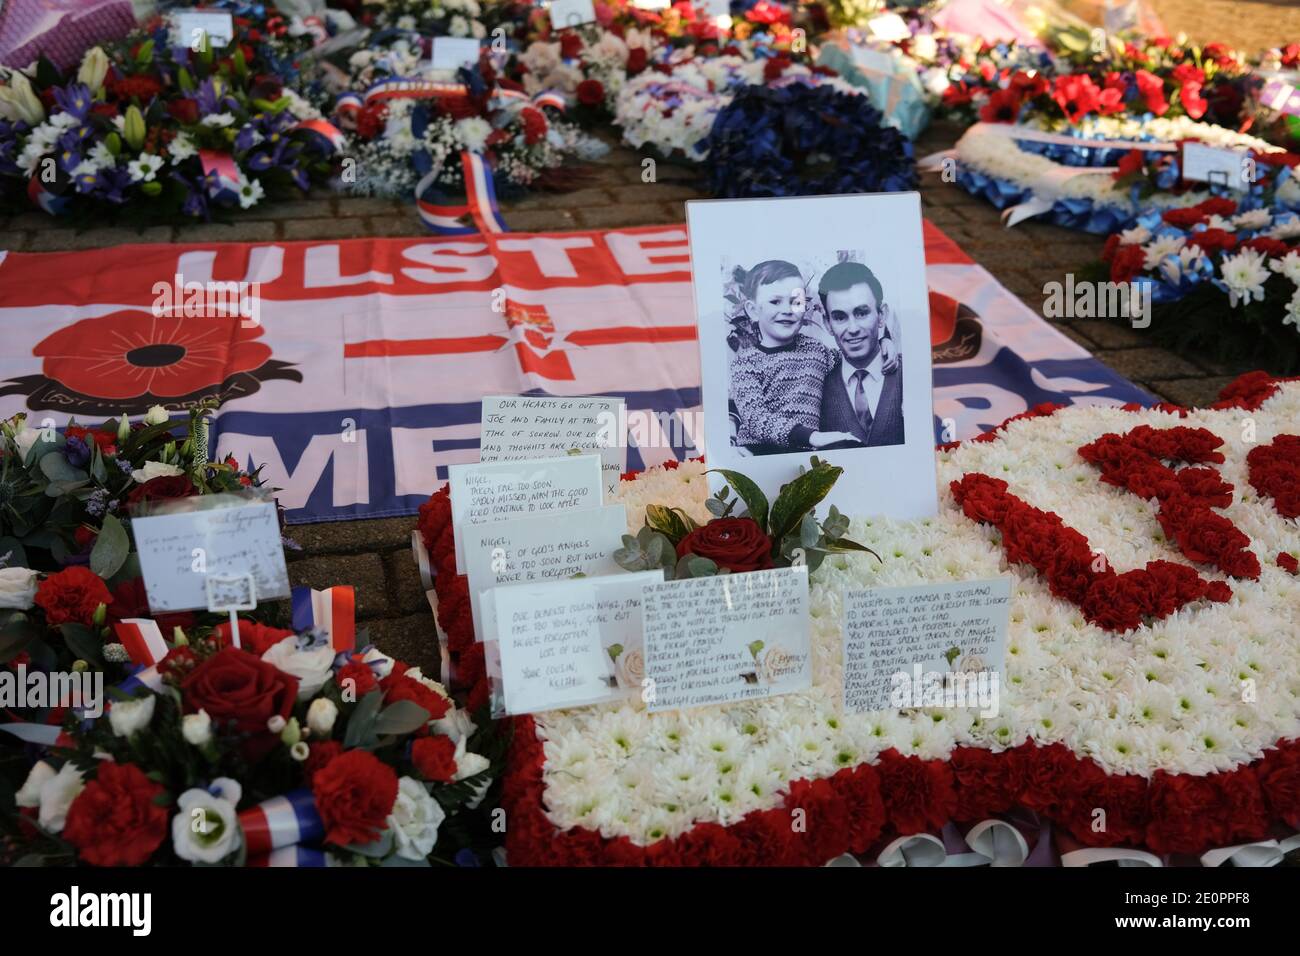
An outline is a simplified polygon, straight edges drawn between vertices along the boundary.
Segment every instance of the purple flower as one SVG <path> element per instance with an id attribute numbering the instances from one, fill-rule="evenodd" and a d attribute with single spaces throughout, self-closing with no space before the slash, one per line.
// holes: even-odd
<path id="1" fill-rule="evenodd" d="M 87 86 L 76 83 L 72 83 L 64 88 L 55 87 L 53 91 L 54 98 L 62 110 L 80 120 L 85 119 L 93 102 L 91 92 Z"/>
<path id="2" fill-rule="evenodd" d="M 75 468 L 85 468 L 90 462 L 90 450 L 86 442 L 78 437 L 71 437 L 66 440 L 63 453 L 68 464 Z"/>
<path id="3" fill-rule="evenodd" d="M 105 199 L 111 202 L 120 204 L 126 201 L 125 191 L 131 186 L 132 181 L 128 171 L 117 167 L 108 167 L 98 171 L 96 175 L 96 189 L 102 192 Z"/>

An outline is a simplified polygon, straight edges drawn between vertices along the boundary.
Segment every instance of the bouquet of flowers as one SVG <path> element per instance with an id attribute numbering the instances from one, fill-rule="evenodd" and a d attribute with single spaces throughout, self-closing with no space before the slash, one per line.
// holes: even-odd
<path id="1" fill-rule="evenodd" d="M 369 646 L 339 647 L 321 632 L 298 633 L 245 622 L 240 627 L 241 646 L 232 646 L 228 629 L 176 635 L 160 662 L 136 677 L 133 691 L 117 690 L 106 714 L 92 721 L 70 713 L 62 734 L 17 789 L 18 818 L 10 826 L 26 864 L 143 865 L 425 866 L 435 863 L 477 864 L 476 848 L 486 843 L 459 811 L 482 802 L 500 759 L 500 742 L 457 707 L 440 684 Z"/>
<path id="2" fill-rule="evenodd" d="M 290 37 L 282 17 L 257 22 L 235 17 L 236 35 L 225 48 L 214 49 L 206 35 L 197 51 L 159 19 L 109 52 L 96 47 L 86 54 L 75 76 L 65 76 L 43 60 L 32 74 L 10 69 L 0 81 L 0 178 L 12 199 L 25 192 L 47 211 L 91 219 L 107 216 L 140 224 L 210 218 L 226 210 L 251 207 L 266 197 L 293 195 L 330 176 L 335 132 L 306 101 L 284 85 L 292 72 L 292 55 L 310 41 Z"/>
<path id="3" fill-rule="evenodd" d="M 71 423 L 60 434 L 51 420 L 33 428 L 23 413 L 0 423 L 0 609 L 0 664 L 21 660 L 53 668 L 79 659 L 95 667 L 104 667 L 103 641 L 114 621 L 148 615 L 148 604 L 130 532 L 132 510 L 151 503 L 205 494 L 251 492 L 262 484 L 258 472 L 243 472 L 235 461 L 207 462 L 204 416 L 211 406 L 204 404 L 191 412 L 186 433 L 177 437 L 178 424 L 159 406 L 133 424 L 125 417 L 90 426 Z M 190 614 L 174 621 L 189 624 Z"/>
<path id="4" fill-rule="evenodd" d="M 397 0 L 366 0 L 362 4 L 361 22 L 382 29 L 395 29 L 407 32 L 417 32 L 425 36 L 442 36 L 483 38 L 488 35 L 488 23 L 495 23 L 500 19 L 493 13 L 509 5 L 487 0 L 482 4 L 477 0 Z"/>
<path id="5" fill-rule="evenodd" d="M 824 499 L 844 470 L 813 456 L 810 468 L 782 487 L 775 501 L 770 503 L 760 488 L 743 473 L 722 469 L 716 470 L 728 483 L 704 503 L 711 519 L 700 525 L 682 508 L 647 504 L 644 525 L 636 535 L 623 535 L 623 547 L 613 554 L 617 564 L 631 572 L 662 569 L 667 580 L 760 570 L 804 564 L 814 572 L 826 556 L 836 553 L 865 552 L 881 559 L 874 551 L 845 537 L 850 521 L 833 506 L 824 522 L 817 519 L 814 508 Z M 733 514 L 743 505 L 744 515 Z"/>
<path id="6" fill-rule="evenodd" d="M 494 175 L 497 189 L 520 191 L 557 182 L 554 172 L 571 157 L 591 160 L 606 149 L 556 113 L 552 104 L 529 97 L 520 85 L 497 75 L 486 52 L 475 67 L 441 75 L 420 68 L 425 55 L 420 37 L 405 35 L 353 53 L 349 58 L 348 92 L 339 97 L 336 107 L 339 124 L 350 132 L 346 155 L 355 161 L 356 177 L 346 187 L 360 194 L 411 197 L 418 183 L 449 192 L 464 190 L 463 171 L 457 157 L 466 152 L 483 156 Z"/>
<path id="7" fill-rule="evenodd" d="M 1235 201 L 1217 196 L 1187 208 L 1171 209 L 1109 239 L 1102 255 L 1107 278 L 1116 283 L 1138 282 L 1150 286 L 1153 305 L 1152 334 L 1161 343 L 1193 354 L 1258 359 L 1282 374 L 1300 371 L 1300 217 L 1293 212 L 1265 209 L 1239 211 Z"/>

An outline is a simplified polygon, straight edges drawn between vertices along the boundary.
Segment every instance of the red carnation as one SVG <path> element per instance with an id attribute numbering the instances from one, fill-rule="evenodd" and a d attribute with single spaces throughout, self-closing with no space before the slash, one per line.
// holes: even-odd
<path id="1" fill-rule="evenodd" d="M 1293 828 L 1300 828 L 1300 744 L 1281 744 L 1278 750 L 1269 753 L 1259 766 L 1257 776 L 1263 794 L 1271 815 L 1284 821 Z"/>
<path id="2" fill-rule="evenodd" d="M 1292 575 L 1300 575 L 1300 563 L 1295 556 L 1286 552 L 1282 552 L 1277 555 L 1276 562 L 1278 566 Z"/>
<path id="3" fill-rule="evenodd" d="M 1218 250 L 1226 252 L 1232 251 L 1238 243 L 1235 235 L 1225 230 L 1216 228 L 1211 228 L 1191 233 L 1188 237 L 1187 245 L 1199 247 L 1204 254 L 1209 255 Z"/>
<path id="4" fill-rule="evenodd" d="M 118 99 L 122 101 L 136 99 L 143 105 L 155 97 L 161 92 L 162 86 L 154 77 L 142 76 L 125 76 L 112 82 L 112 94 Z"/>
<path id="5" fill-rule="evenodd" d="M 946 763 L 905 756 L 892 748 L 881 753 L 877 770 L 881 794 L 891 823 L 901 836 L 941 827 L 951 817 L 956 804 L 952 770 Z"/>
<path id="6" fill-rule="evenodd" d="M 358 135 L 366 139 L 371 139 L 378 135 L 384 128 L 386 119 L 386 104 L 379 102 L 368 105 L 358 112 L 355 122 Z"/>
<path id="7" fill-rule="evenodd" d="M 583 46 L 583 42 L 581 37 L 578 33 L 570 31 L 565 31 L 560 38 L 560 54 L 563 59 L 572 59 L 577 58 L 581 54 Z"/>
<path id="8" fill-rule="evenodd" d="M 524 107 L 520 112 L 520 117 L 523 124 L 524 136 L 526 144 L 532 145 L 538 142 L 546 136 L 548 125 L 546 120 L 541 111 L 533 107 Z"/>
<path id="9" fill-rule="evenodd" d="M 145 864 L 166 837 L 169 817 L 168 809 L 154 801 L 165 792 L 164 788 L 152 781 L 135 765 L 101 761 L 97 766 L 95 779 L 88 781 L 68 810 L 63 838 L 76 847 L 82 860 L 94 866 L 139 866 Z"/>
<path id="10" fill-rule="evenodd" d="M 167 103 L 167 112 L 179 122 L 186 125 L 191 125 L 198 122 L 200 111 L 196 101 L 188 98 L 180 98 Z"/>
<path id="11" fill-rule="evenodd" d="M 1188 774 L 1171 775 L 1160 769 L 1155 773 L 1150 786 L 1150 821 L 1146 830 L 1146 843 L 1157 853 L 1198 853 L 1209 847 L 1225 845 L 1229 837 L 1227 815 L 1219 789 L 1210 778 Z"/>
<path id="12" fill-rule="evenodd" d="M 34 599 L 35 603 L 45 611 L 47 624 L 54 628 L 66 623 L 74 623 L 90 626 L 93 622 L 93 617 L 100 604 L 109 605 L 113 597 L 104 581 L 87 567 L 73 566 L 50 576 L 40 583 Z"/>
<path id="13" fill-rule="evenodd" d="M 981 820 L 992 814 L 1006 811 L 1014 805 L 1023 787 L 1021 778 L 1019 755 L 1013 751 L 995 754 L 983 747 L 958 747 L 951 752 L 950 761 L 956 786 L 957 803 L 953 815 L 956 820 Z"/>
<path id="14" fill-rule="evenodd" d="M 791 60 L 785 56 L 778 56 L 767 59 L 764 64 L 763 77 L 765 83 L 770 83 L 781 77 L 786 69 L 791 65 Z"/>
<path id="15" fill-rule="evenodd" d="M 335 757 L 321 770 L 313 775 L 312 788 L 318 811 L 326 828 L 326 840 L 340 846 L 369 844 L 379 839 L 397 797 L 398 779 L 393 769 L 366 750 L 352 750 Z"/>
<path id="16" fill-rule="evenodd" d="M 1291 248 L 1282 240 L 1266 236 L 1258 236 L 1242 243 L 1242 247 L 1257 251 L 1267 256 L 1281 258 L 1286 256 Z"/>
<path id="17" fill-rule="evenodd" d="M 592 79 L 586 79 L 579 83 L 576 90 L 576 95 L 579 103 L 588 106 L 598 106 L 604 101 L 605 92 L 603 86 L 599 81 Z"/>
<path id="18" fill-rule="evenodd" d="M 307 759 L 303 764 L 303 772 L 305 780 L 309 786 L 313 784 L 316 775 L 327 767 L 332 761 L 343 753 L 343 744 L 337 741 L 329 740 L 316 741 L 311 740 Z"/>
<path id="19" fill-rule="evenodd" d="M 456 746 L 449 736 L 438 734 L 415 740 L 412 746 L 412 762 L 419 774 L 427 780 L 435 782 L 450 782 L 458 769 L 454 758 Z"/>
<path id="20" fill-rule="evenodd" d="M 429 713 L 431 720 L 440 719 L 445 716 L 450 706 L 448 700 L 419 681 L 403 674 L 393 673 L 381 682 L 385 703 L 389 704 L 402 700 L 408 700 L 416 704 Z"/>
<path id="21" fill-rule="evenodd" d="M 648 59 L 648 53 L 644 47 L 636 47 L 630 49 L 626 66 L 626 71 L 629 76 L 636 75 L 645 69 Z"/>
<path id="22" fill-rule="evenodd" d="M 354 700 L 359 700 L 379 687 L 379 683 L 375 677 L 373 671 L 367 664 L 356 661 L 352 661 L 339 668 L 335 675 L 335 684 L 346 694 L 350 691 L 349 697 Z"/>
<path id="23" fill-rule="evenodd" d="M 1134 244 L 1122 245 L 1117 249 L 1111 262 L 1110 278 L 1112 282 L 1121 283 L 1128 283 L 1145 270 L 1145 254 L 1141 246 Z"/>

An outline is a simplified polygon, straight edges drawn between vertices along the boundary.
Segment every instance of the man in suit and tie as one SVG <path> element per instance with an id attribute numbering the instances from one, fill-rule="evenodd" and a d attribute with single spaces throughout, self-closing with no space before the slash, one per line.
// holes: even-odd
<path id="1" fill-rule="evenodd" d="M 840 356 L 824 381 L 821 409 L 821 430 L 853 434 L 855 441 L 842 443 L 839 447 L 882 446 L 904 443 L 902 364 L 885 372 L 880 345 L 888 314 L 880 282 L 871 270 L 861 263 L 846 261 L 829 268 L 821 277 L 818 292 L 830 330 L 837 343 Z"/>

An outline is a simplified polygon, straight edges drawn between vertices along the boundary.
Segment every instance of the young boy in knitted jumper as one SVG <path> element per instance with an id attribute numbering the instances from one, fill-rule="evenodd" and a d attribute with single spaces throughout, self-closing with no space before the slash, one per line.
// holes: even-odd
<path id="1" fill-rule="evenodd" d="M 741 446 L 759 446 L 759 453 L 815 449 L 843 441 L 855 441 L 851 433 L 819 431 L 819 421 L 823 384 L 836 359 L 836 351 L 800 331 L 805 320 L 806 306 L 803 277 L 795 266 L 779 259 L 761 262 L 746 273 L 738 269 L 736 275 L 744 301 L 744 310 L 752 324 L 746 333 L 735 337 L 730 365 L 730 394 L 740 420 L 734 444 Z"/>

